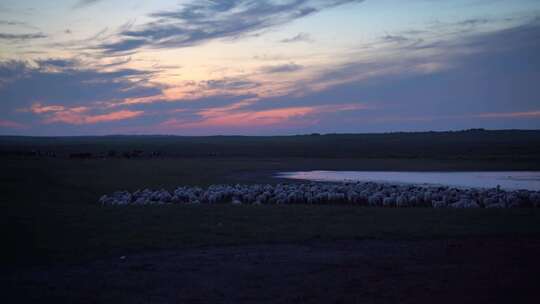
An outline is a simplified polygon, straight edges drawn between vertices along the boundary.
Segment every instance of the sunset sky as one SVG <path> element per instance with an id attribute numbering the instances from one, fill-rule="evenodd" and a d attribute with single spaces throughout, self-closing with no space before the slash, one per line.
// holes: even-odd
<path id="1" fill-rule="evenodd" d="M 190 0 L 132 0 L 1 0 L 0 5 L 0 134 L 31 135 L 173 134 L 182 135 L 202 135 L 225 134 L 258 135 L 444 130 L 476 128 L 499 129 L 540 129 L 540 0 Z"/>

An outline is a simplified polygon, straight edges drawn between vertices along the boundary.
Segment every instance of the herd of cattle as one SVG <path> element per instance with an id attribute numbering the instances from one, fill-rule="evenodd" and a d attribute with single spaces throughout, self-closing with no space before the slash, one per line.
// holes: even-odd
<path id="1" fill-rule="evenodd" d="M 216 204 L 220 203 L 243 204 L 351 204 L 363 206 L 386 207 L 422 207 L 445 208 L 503 208 L 540 207 L 540 191 L 519 190 L 507 191 L 498 188 L 486 189 L 463 189 L 444 186 L 429 186 L 386 184 L 370 182 L 356 183 L 319 183 L 264 185 L 212 185 L 207 188 L 181 186 L 172 192 L 165 190 L 138 190 L 132 193 L 125 191 L 117 191 L 110 195 L 103 195 L 98 202 L 104 205 L 137 205 L 160 204 Z"/>

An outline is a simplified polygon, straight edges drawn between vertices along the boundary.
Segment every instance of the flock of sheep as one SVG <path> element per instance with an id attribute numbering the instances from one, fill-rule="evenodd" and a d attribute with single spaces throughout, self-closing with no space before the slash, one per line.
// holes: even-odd
<path id="1" fill-rule="evenodd" d="M 118 191 L 110 195 L 104 195 L 98 201 L 104 205 L 137 205 L 160 204 L 199 204 L 203 203 L 212 204 L 224 203 L 239 204 L 334 204 L 345 203 L 363 206 L 398 207 L 468 208 L 499 208 L 540 207 L 540 191 L 531 191 L 525 190 L 507 191 L 496 188 L 490 189 L 461 189 L 443 186 L 439 187 L 428 186 L 386 184 L 370 182 L 356 183 L 321 183 L 262 185 L 212 185 L 205 189 L 198 187 L 179 187 L 171 193 L 165 190 L 139 190 L 132 193 L 125 191 Z"/>

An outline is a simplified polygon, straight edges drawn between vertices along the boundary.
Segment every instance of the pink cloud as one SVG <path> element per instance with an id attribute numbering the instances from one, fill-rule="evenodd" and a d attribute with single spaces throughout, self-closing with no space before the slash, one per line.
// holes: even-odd
<path id="1" fill-rule="evenodd" d="M 367 109 L 367 106 L 359 104 L 326 105 L 318 106 L 308 106 L 280 108 L 256 111 L 244 110 L 238 110 L 242 106 L 236 105 L 226 107 L 206 109 L 198 113 L 203 119 L 196 121 L 185 121 L 174 119 L 168 120 L 160 124 L 160 127 L 167 129 L 185 129 L 211 127 L 250 127 L 296 125 L 306 125 L 318 122 L 317 114 L 326 113 Z"/>
<path id="2" fill-rule="evenodd" d="M 313 113 L 313 109 L 309 107 L 299 107 L 297 108 L 289 108 L 259 111 L 250 111 L 217 115 L 213 111 L 210 117 L 206 111 L 203 115 L 204 119 L 196 121 L 185 121 L 174 119 L 174 118 L 166 121 L 160 124 L 160 127 L 176 129 L 184 128 L 189 129 L 193 128 L 216 127 L 254 127 L 274 125 L 288 121 L 293 118 L 300 118 L 309 114 Z"/>
<path id="3" fill-rule="evenodd" d="M 375 117 L 368 119 L 361 119 L 365 122 L 373 122 L 377 123 L 382 122 L 430 122 L 440 120 L 457 120 L 474 118 L 487 119 L 505 119 L 503 118 L 512 119 L 519 119 L 536 118 L 540 118 L 540 111 L 531 111 L 527 112 L 503 112 L 470 114 L 458 115 L 444 115 L 422 116 L 383 116 Z"/>
<path id="4" fill-rule="evenodd" d="M 535 118 L 540 117 L 540 111 L 531 111 L 527 112 L 517 112 L 497 113 L 483 113 L 476 115 L 477 117 L 482 118 Z"/>
<path id="5" fill-rule="evenodd" d="M 0 127 L 14 129 L 22 129 L 27 128 L 27 126 L 23 124 L 14 121 L 6 120 L 0 120 Z"/>
<path id="6" fill-rule="evenodd" d="M 94 124 L 98 123 L 116 121 L 128 119 L 137 117 L 143 114 L 143 111 L 135 111 L 125 110 L 113 112 L 105 114 L 95 115 L 91 115 L 69 110 L 62 111 L 56 112 L 45 120 L 46 123 L 53 123 L 60 122 L 70 124 L 80 125 L 85 124 Z"/>
<path id="7" fill-rule="evenodd" d="M 90 124 L 123 120 L 137 117 L 143 114 L 143 111 L 122 110 L 104 114 L 95 115 L 89 114 L 90 108 L 82 106 L 69 108 L 61 105 L 43 105 L 39 103 L 34 103 L 29 109 L 25 109 L 22 111 L 28 111 L 39 115 L 43 115 L 46 117 L 44 121 L 46 123 L 64 123 L 77 125 Z"/>
<path id="8" fill-rule="evenodd" d="M 315 112 L 317 110 L 313 107 L 293 107 L 289 108 L 285 108 L 259 111 L 249 111 L 234 113 L 229 113 L 225 115 L 216 115 L 206 116 L 206 119 L 202 121 L 203 124 L 209 126 L 249 126 L 274 125 L 295 118 L 299 118 Z"/>
<path id="9" fill-rule="evenodd" d="M 31 112 L 35 114 L 43 114 L 59 112 L 68 111 L 75 113 L 82 113 L 88 111 L 89 109 L 88 107 L 84 107 L 82 106 L 78 107 L 66 108 L 65 106 L 59 105 L 43 105 L 40 103 L 35 103 L 28 109 L 22 109 L 19 111 L 26 112 Z"/>
<path id="10" fill-rule="evenodd" d="M 35 103 L 30 107 L 29 111 L 36 114 L 41 114 L 45 113 L 61 111 L 65 110 L 65 107 L 63 106 L 58 105 L 44 106 L 39 103 Z"/>

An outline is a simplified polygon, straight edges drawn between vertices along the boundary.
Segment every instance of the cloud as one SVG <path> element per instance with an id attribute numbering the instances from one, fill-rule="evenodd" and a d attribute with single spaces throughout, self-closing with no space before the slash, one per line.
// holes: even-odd
<path id="1" fill-rule="evenodd" d="M 210 90 L 225 90 L 232 91 L 237 90 L 252 89 L 260 86 L 260 84 L 255 82 L 239 78 L 226 78 L 222 79 L 203 81 L 199 84 L 199 89 L 204 88 Z"/>
<path id="2" fill-rule="evenodd" d="M 538 101 L 540 97 L 540 91 L 534 83 L 540 82 L 540 74 L 535 68 L 540 62 L 540 24 L 528 23 L 520 26 L 495 31 L 449 37 L 425 48 L 419 48 L 414 44 L 403 43 L 394 45 L 387 49 L 389 43 L 381 42 L 385 49 L 375 49 L 375 53 L 381 56 L 352 58 L 342 64 L 334 64 L 319 68 L 308 78 L 292 81 L 292 89 L 280 95 L 269 97 L 259 93 L 272 86 L 272 80 L 253 86 L 249 76 L 211 82 L 207 87 L 227 91 L 253 87 L 257 95 L 252 98 L 245 98 L 225 104 L 204 108 L 206 100 L 192 100 L 188 109 L 183 102 L 169 104 L 181 111 L 173 114 L 162 123 L 158 123 L 158 129 L 149 128 L 157 132 L 189 134 L 288 134 L 318 132 L 353 132 L 415 130 L 442 130 L 480 127 L 491 128 L 539 128 Z"/>
<path id="3" fill-rule="evenodd" d="M 30 108 L 30 112 L 37 114 L 41 114 L 53 112 L 60 112 L 65 110 L 67 109 L 63 106 L 56 105 L 44 106 L 39 103 L 34 103 Z"/>
<path id="4" fill-rule="evenodd" d="M 202 81 L 183 81 L 165 88 L 150 81 L 154 76 L 151 72 L 129 69 L 118 69 L 114 64 L 102 70 L 102 65 L 87 65 L 77 60 L 49 58 L 28 62 L 13 61 L 0 63 L 0 120 L 32 126 L 19 132 L 50 134 L 92 134 L 117 133 L 120 125 L 125 132 L 190 134 L 288 134 L 319 132 L 351 132 L 464 129 L 477 127 L 492 128 L 540 128 L 540 116 L 538 105 L 540 98 L 540 71 L 540 22 L 531 22 L 499 30 L 459 33 L 454 35 L 433 35 L 434 39 L 419 40 L 412 34 L 398 33 L 390 36 L 404 36 L 410 40 L 394 44 L 379 38 L 370 50 L 352 51 L 339 58 L 341 63 L 330 62 L 319 65 L 296 66 L 286 58 L 279 58 L 258 69 L 239 76 Z M 301 73 L 285 76 L 300 67 Z M 112 62 L 120 63 L 130 58 L 124 57 Z M 275 90 L 279 85 L 288 86 L 282 90 Z M 193 89 L 193 95 L 183 93 Z M 0 125 L 7 129 L 8 122 Z M 19 131 L 9 128 L 10 133 Z"/>
<path id="5" fill-rule="evenodd" d="M 289 38 L 287 38 L 280 40 L 280 42 L 285 43 L 307 42 L 309 42 L 313 41 L 310 35 L 306 33 L 301 33 Z"/>
<path id="6" fill-rule="evenodd" d="M 270 66 L 267 66 L 260 69 L 264 73 L 271 73 L 269 74 L 276 73 L 285 73 L 298 71 L 304 68 L 303 67 L 303 66 L 297 64 L 291 63 L 287 64 Z"/>
<path id="7" fill-rule="evenodd" d="M 93 115 L 85 113 L 82 113 L 76 109 L 74 110 L 69 109 L 65 110 L 54 112 L 49 116 L 45 118 L 44 123 L 62 123 L 75 125 L 94 124 L 108 122 L 118 121 L 122 120 L 131 119 L 143 115 L 144 112 L 140 111 L 136 111 L 124 110 L 118 111 L 102 114 L 97 115 Z"/>
<path id="8" fill-rule="evenodd" d="M 119 53 L 132 52 L 137 49 L 149 43 L 148 42 L 148 41 L 144 39 L 125 39 L 118 42 L 112 43 L 108 43 L 101 45 L 101 48 L 110 54 Z"/>
<path id="9" fill-rule="evenodd" d="M 467 27 L 472 27 L 489 23 L 491 21 L 485 18 L 471 18 L 473 19 L 468 19 L 457 23 L 459 25 Z"/>
<path id="10" fill-rule="evenodd" d="M 515 119 L 524 118 L 540 118 L 540 111 L 530 111 L 526 112 L 518 112 L 496 113 L 483 113 L 475 115 L 475 117 L 482 118 L 517 118 Z"/>
<path id="11" fill-rule="evenodd" d="M 34 33 L 20 34 L 16 34 L 0 33 L 0 40 L 17 41 L 21 41 L 39 39 L 47 38 L 47 35 L 46 35 L 42 33 Z"/>
<path id="12" fill-rule="evenodd" d="M 326 9 L 349 3 L 360 3 L 364 0 L 286 0 L 282 1 L 264 0 L 257 1 L 245 0 L 230 0 L 212 1 L 192 1 L 175 10 L 157 12 L 151 15 L 155 20 L 136 29 L 128 29 L 121 32 L 119 40 L 101 45 L 102 50 L 108 53 L 127 52 L 143 47 L 164 48 L 186 47 L 203 43 L 210 40 L 225 38 L 233 38 L 281 25 Z"/>
<path id="13" fill-rule="evenodd" d="M 85 7 L 93 5 L 101 1 L 102 0 L 78 0 L 76 4 L 73 5 L 73 8 L 76 9 Z"/>
<path id="14" fill-rule="evenodd" d="M 296 81 L 287 93 L 279 96 L 263 97 L 257 102 L 243 106 L 242 111 L 266 111 L 275 108 L 318 106 L 356 102 L 371 107 L 370 111 L 339 112 L 339 117 L 327 112 L 319 121 L 320 128 L 338 132 L 415 130 L 444 129 L 464 129 L 473 127 L 500 128 L 540 128 L 538 105 L 540 98 L 540 88 L 535 84 L 540 82 L 540 73 L 536 67 L 540 65 L 540 24 L 532 22 L 505 29 L 455 37 L 432 46 L 428 49 L 418 48 L 413 45 L 398 45 L 384 51 L 374 50 L 382 56 L 351 58 L 345 63 L 316 69 L 309 78 Z"/>
<path id="15" fill-rule="evenodd" d="M 15 26 L 21 26 L 26 24 L 27 23 L 16 21 L 0 20 L 0 25 Z"/>
<path id="16" fill-rule="evenodd" d="M 4 120 L 0 119 L 0 128 L 15 129 L 24 129 L 28 127 L 25 125 L 14 121 L 8 120 Z"/>
<path id="17" fill-rule="evenodd" d="M 0 20 L 0 26 L 5 26 L 17 28 L 22 28 L 34 30 L 38 30 L 40 29 L 23 21 L 9 20 Z M 2 11 L 3 10 L 0 6 L 0 11 Z"/>
<path id="18" fill-rule="evenodd" d="M 31 62 L 21 61 L 14 61 L 0 62 L 0 85 L 0 98 L 3 102 L 0 106 L 3 110 L 8 106 L 13 109 L 28 106 L 36 101 L 40 101 L 45 103 L 52 102 L 63 104 L 85 104 L 98 101 L 116 100 L 124 98 L 155 95 L 161 93 L 161 87 L 149 82 L 151 73 L 145 71 L 132 69 L 119 69 L 112 71 L 102 71 L 86 67 L 77 61 L 66 59 L 44 59 Z"/>
<path id="19" fill-rule="evenodd" d="M 78 61 L 65 59 L 47 58 L 49 59 L 39 59 L 35 61 L 41 69 L 50 67 L 59 68 L 72 68 L 76 67 L 79 63 Z"/>
<path id="20" fill-rule="evenodd" d="M 388 34 L 382 37 L 383 42 L 384 41 L 394 43 L 402 43 L 410 41 L 410 39 L 403 35 L 390 35 Z"/>
<path id="21" fill-rule="evenodd" d="M 229 113 L 226 115 L 216 115 L 204 117 L 200 120 L 194 121 L 184 121 L 173 118 L 162 123 L 159 126 L 170 129 L 184 129 L 217 127 L 229 127 L 233 126 L 238 127 L 256 127 L 279 124 L 291 119 L 305 116 L 314 112 L 314 109 L 310 107 L 298 107 L 296 108 L 287 108 L 258 111 Z"/>
<path id="22" fill-rule="evenodd" d="M 44 59 L 31 62 L 19 61 L 0 62 L 0 115 L 0 119 L 14 120 L 26 124 L 37 119 L 49 122 L 62 122 L 74 124 L 88 124 L 109 121 L 114 121 L 140 116 L 141 112 L 124 109 L 117 109 L 111 113 L 109 109 L 111 105 L 120 104 L 127 98 L 161 95 L 163 88 L 148 81 L 152 73 L 131 69 L 118 69 L 114 71 L 102 71 L 83 67 L 78 61 L 66 59 Z"/>
<path id="23" fill-rule="evenodd" d="M 408 115 L 379 115 L 368 118 L 363 118 L 363 122 L 374 123 L 431 123 L 445 121 L 467 121 L 481 119 L 496 121 L 500 121 L 502 120 L 506 122 L 509 120 L 528 120 L 540 118 L 540 110 L 534 110 L 527 112 L 507 112 L 485 113 L 471 113 L 451 115 Z"/>
<path id="24" fill-rule="evenodd" d="M 318 120 L 317 116 L 321 114 L 360 110 L 365 109 L 364 105 L 356 104 L 339 104 L 335 105 L 308 106 L 298 107 L 294 107 L 276 108 L 264 110 L 244 110 L 233 107 L 226 109 L 208 109 L 198 112 L 202 119 L 194 120 L 181 120 L 174 118 L 167 120 L 160 124 L 160 128 L 185 130 L 192 129 L 234 127 L 241 127 L 256 128 L 273 126 L 282 127 L 289 127 L 295 125 L 310 125 L 316 123 Z"/>
<path id="25" fill-rule="evenodd" d="M 123 120 L 134 118 L 143 115 L 143 111 L 122 110 L 105 113 L 95 113 L 95 111 L 88 107 L 83 106 L 75 107 L 68 107 L 61 105 L 43 105 L 40 103 L 35 103 L 27 110 L 22 110 L 43 116 L 43 123 L 63 123 L 77 125 L 92 124 Z"/>
<path id="26" fill-rule="evenodd" d="M 26 63 L 21 61 L 11 60 L 13 61 L 8 61 L 0 62 L 0 90 L 3 84 L 7 84 L 5 83 L 11 82 L 23 76 L 26 71 L 28 67 Z"/>
<path id="27" fill-rule="evenodd" d="M 372 56 L 357 59 L 353 57 L 341 64 L 330 66 L 306 82 L 306 86 L 324 88 L 359 81 L 363 82 L 386 81 L 390 78 L 395 77 L 402 79 L 425 76 L 442 74 L 446 71 L 451 72 L 464 71 L 465 76 L 475 74 L 479 71 L 501 66 L 505 69 L 520 73 L 530 72 L 532 67 L 539 58 L 534 53 L 540 49 L 540 22 L 535 21 L 499 30 L 471 34 L 465 33 L 435 40 L 411 39 L 401 36 L 391 36 L 385 40 L 400 41 L 396 46 L 389 47 L 384 40 L 377 45 L 373 45 Z M 496 71 L 495 76 L 503 71 Z"/>

